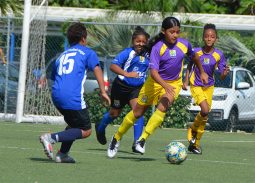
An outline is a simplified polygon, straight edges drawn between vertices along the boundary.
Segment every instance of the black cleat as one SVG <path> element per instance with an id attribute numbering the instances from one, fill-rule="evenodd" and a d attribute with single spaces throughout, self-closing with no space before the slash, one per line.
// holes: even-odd
<path id="1" fill-rule="evenodd" d="M 193 144 L 190 144 L 188 148 L 188 151 L 192 152 L 193 154 L 197 154 L 201 155 L 202 154 L 202 150 L 201 147 L 197 146 Z"/>
<path id="2" fill-rule="evenodd" d="M 98 129 L 99 124 L 97 122 L 95 125 L 95 128 L 97 140 L 100 144 L 105 145 L 107 142 L 105 134 L 105 130 L 104 132 L 99 132 Z"/>

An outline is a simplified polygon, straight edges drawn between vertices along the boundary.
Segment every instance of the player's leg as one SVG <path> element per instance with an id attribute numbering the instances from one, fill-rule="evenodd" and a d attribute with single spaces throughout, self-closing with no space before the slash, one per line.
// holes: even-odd
<path id="1" fill-rule="evenodd" d="M 204 133 L 205 126 L 208 119 L 208 116 L 210 109 L 212 101 L 212 96 L 214 88 L 212 85 L 212 87 L 206 88 L 200 88 L 202 87 L 195 89 L 195 91 L 200 94 L 195 96 L 195 101 L 200 104 L 199 105 L 201 109 L 201 112 L 198 113 L 192 125 L 188 130 L 188 140 L 190 144 L 188 150 L 196 154 L 202 154 L 202 151 L 200 146 L 200 142 L 201 138 Z M 194 88 L 193 90 L 193 94 L 194 96 Z"/>
<path id="2" fill-rule="evenodd" d="M 122 104 L 121 102 L 122 96 L 126 96 L 121 94 L 126 91 L 124 90 L 120 80 L 117 78 L 114 79 L 113 84 L 111 90 L 111 107 L 110 111 L 105 113 L 101 121 L 100 122 L 95 124 L 95 127 L 97 139 L 99 143 L 103 145 L 107 143 L 105 132 L 106 127 L 117 117 L 118 117 L 121 112 L 122 109 L 125 104 Z"/>
<path id="3" fill-rule="evenodd" d="M 133 127 L 134 129 L 134 139 L 132 147 L 132 151 L 135 152 L 136 152 L 135 148 L 135 144 L 137 140 L 138 140 L 142 133 L 144 124 L 144 118 L 142 115 L 141 117 L 137 119 Z M 139 92 L 141 88 L 142 87 L 138 87 L 134 89 L 133 88 L 131 92 L 130 93 L 130 98 L 129 105 L 131 106 L 132 110 L 134 110 L 136 105 L 137 105 L 137 98 L 139 94 Z"/>
<path id="4" fill-rule="evenodd" d="M 174 101 L 174 97 L 169 97 L 171 96 L 166 97 L 166 95 L 162 95 L 164 96 L 161 98 L 156 110 L 152 115 L 149 120 L 142 134 L 136 144 L 136 145 L 135 149 L 142 154 L 145 152 L 145 142 L 150 135 L 155 131 L 155 129 L 161 125 L 164 119 L 166 112 L 166 111 L 169 106 Z"/>
<path id="5" fill-rule="evenodd" d="M 56 155 L 56 162 L 67 163 L 73 163 L 75 162 L 68 154 L 72 145 L 73 141 L 80 139 L 89 137 L 91 134 L 91 125 L 88 112 L 87 109 L 77 110 L 78 111 L 71 110 L 67 110 L 59 109 L 59 110 L 64 116 L 64 118 L 69 127 L 66 128 L 66 130 L 60 132 L 49 134 L 47 134 L 49 140 L 48 142 L 52 144 L 54 144 L 50 141 L 53 141 L 54 143 L 61 142 L 62 142 L 61 148 L 57 154 Z M 52 156 L 51 160 L 54 157 Z"/>
<path id="6" fill-rule="evenodd" d="M 134 111 L 132 110 L 124 117 L 123 121 L 118 129 L 118 131 L 113 136 L 111 141 L 109 145 L 107 153 L 108 157 L 113 158 L 117 153 L 119 144 L 122 137 L 128 130 L 129 129 L 133 126 L 136 120 L 142 116 L 147 109 L 149 107 L 145 106 L 141 106 L 138 104 L 138 106 L 137 104 Z M 137 117 L 135 115 L 136 113 Z"/>
<path id="7" fill-rule="evenodd" d="M 112 107 L 111 107 L 110 111 L 105 113 L 102 119 L 99 124 L 97 122 L 95 125 L 96 134 L 97 140 L 100 144 L 105 145 L 107 142 L 105 132 L 106 127 L 111 123 L 112 123 L 115 118 L 118 117 L 122 110 L 123 109 L 116 109 Z"/>
<path id="8" fill-rule="evenodd" d="M 169 107 L 174 101 L 178 96 L 181 89 L 181 80 L 179 81 L 172 81 L 167 83 L 169 84 L 175 88 L 175 95 L 166 94 L 165 90 L 163 89 L 161 85 L 156 84 L 156 86 L 154 83 L 154 90 L 158 91 L 160 92 L 154 96 L 161 96 L 156 110 L 150 118 L 141 136 L 137 142 L 136 146 L 136 150 L 142 154 L 145 152 L 145 142 L 150 135 L 155 131 L 155 129 L 161 125 L 164 119 L 166 112 Z M 159 97 L 155 97 L 153 98 L 157 98 Z"/>

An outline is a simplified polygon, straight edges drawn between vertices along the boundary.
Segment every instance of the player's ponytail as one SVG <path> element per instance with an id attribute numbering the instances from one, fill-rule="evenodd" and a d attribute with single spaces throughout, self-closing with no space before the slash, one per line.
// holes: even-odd
<path id="1" fill-rule="evenodd" d="M 150 39 L 150 35 L 140 26 L 137 26 L 135 29 L 135 30 L 132 35 L 132 40 L 133 40 L 139 35 L 144 35 L 148 41 L 149 37 Z"/>
<path id="2" fill-rule="evenodd" d="M 180 27 L 180 22 L 177 18 L 173 17 L 167 17 L 163 20 L 161 28 L 165 30 L 173 27 L 176 26 Z M 160 33 L 152 38 L 149 42 L 148 47 L 150 53 L 152 48 L 157 42 L 158 42 L 163 39 L 164 39 L 164 35 L 161 31 Z"/>

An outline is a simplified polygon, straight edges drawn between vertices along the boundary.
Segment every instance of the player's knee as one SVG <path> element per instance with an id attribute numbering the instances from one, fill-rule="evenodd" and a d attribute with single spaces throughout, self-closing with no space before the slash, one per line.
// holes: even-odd
<path id="1" fill-rule="evenodd" d="M 110 117 L 114 119 L 118 117 L 120 115 L 117 113 L 113 113 L 109 115 L 111 116 Z"/>
<path id="2" fill-rule="evenodd" d="M 86 138 L 90 136 L 92 132 L 92 130 L 90 129 L 88 130 L 82 130 L 82 138 Z"/>
<path id="3" fill-rule="evenodd" d="M 110 110 L 109 114 L 111 118 L 117 118 L 119 115 L 121 111 L 122 110 Z"/>
<path id="4" fill-rule="evenodd" d="M 205 108 L 207 109 L 202 109 L 201 112 L 200 112 L 202 117 L 204 117 L 208 116 L 209 112 L 209 108 Z"/>
<path id="5" fill-rule="evenodd" d="M 143 117 L 143 115 L 142 111 L 133 111 L 135 118 L 137 118 L 137 119 L 141 117 L 142 115 Z"/>

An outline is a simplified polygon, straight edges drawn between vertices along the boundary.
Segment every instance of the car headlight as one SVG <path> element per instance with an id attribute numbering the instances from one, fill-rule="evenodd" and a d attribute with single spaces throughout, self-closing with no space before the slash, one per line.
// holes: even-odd
<path id="1" fill-rule="evenodd" d="M 214 95 L 213 98 L 214 101 L 222 101 L 226 100 L 227 96 L 227 94 L 223 94 L 225 95 Z"/>

